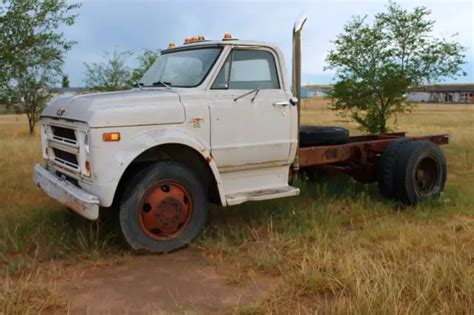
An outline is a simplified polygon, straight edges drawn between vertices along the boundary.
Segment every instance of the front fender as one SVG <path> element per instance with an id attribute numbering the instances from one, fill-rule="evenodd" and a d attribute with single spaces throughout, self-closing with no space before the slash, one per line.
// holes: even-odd
<path id="1" fill-rule="evenodd" d="M 222 205 L 226 205 L 225 196 L 222 185 L 222 180 L 216 164 L 211 155 L 209 145 L 197 138 L 190 132 L 182 128 L 173 126 L 163 127 L 159 129 L 154 128 L 140 132 L 135 132 L 132 130 L 120 130 L 122 142 L 99 142 L 91 146 L 91 153 L 94 153 L 92 159 L 93 176 L 97 179 L 97 186 L 94 190 L 99 190 L 99 197 L 101 206 L 106 207 L 111 206 L 120 180 L 128 166 L 138 157 L 143 153 L 151 148 L 166 144 L 180 144 L 193 149 L 197 152 L 207 161 L 216 182 Z M 112 132 L 117 130 L 100 129 L 96 130 L 97 134 L 92 135 L 91 139 L 99 139 L 104 132 Z M 137 129 L 135 127 L 126 129 Z"/>

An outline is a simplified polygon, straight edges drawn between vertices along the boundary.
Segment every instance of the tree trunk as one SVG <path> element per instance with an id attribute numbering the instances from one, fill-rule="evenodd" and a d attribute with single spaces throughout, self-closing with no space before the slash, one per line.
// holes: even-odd
<path id="1" fill-rule="evenodd" d="M 387 112 L 386 108 L 390 105 L 388 105 L 388 101 L 384 102 L 383 98 L 381 101 L 381 107 L 379 113 L 380 116 L 379 121 L 379 133 L 386 133 L 387 131 Z"/>
<path id="2" fill-rule="evenodd" d="M 386 118 L 385 115 L 383 115 L 380 117 L 379 126 L 379 133 L 381 133 L 382 134 L 387 132 Z"/>
<path id="3" fill-rule="evenodd" d="M 35 125 L 36 123 L 35 118 L 33 113 L 27 113 L 29 128 L 29 133 L 30 135 L 34 135 L 34 131 Z"/>

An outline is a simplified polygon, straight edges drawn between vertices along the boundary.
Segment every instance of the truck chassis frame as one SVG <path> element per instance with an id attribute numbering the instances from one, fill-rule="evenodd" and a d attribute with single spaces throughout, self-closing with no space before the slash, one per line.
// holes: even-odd
<path id="1" fill-rule="evenodd" d="M 351 136 L 347 144 L 307 147 L 299 148 L 299 166 L 301 170 L 311 169 L 320 171 L 331 174 L 343 173 L 351 176 L 359 182 L 367 183 L 375 181 L 376 177 L 376 170 L 377 162 L 387 146 L 394 141 L 406 137 L 406 132 L 397 132 L 375 135 L 371 135 Z M 426 140 L 440 145 L 449 144 L 449 134 L 434 135 L 411 137 L 408 139 L 417 140 Z"/>

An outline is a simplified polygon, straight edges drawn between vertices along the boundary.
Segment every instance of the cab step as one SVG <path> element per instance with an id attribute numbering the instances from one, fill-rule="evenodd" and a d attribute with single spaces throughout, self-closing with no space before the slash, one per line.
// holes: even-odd
<path id="1" fill-rule="evenodd" d="M 232 205 L 237 205 L 249 201 L 256 201 L 263 200 L 280 198 L 294 196 L 299 195 L 300 189 L 295 187 L 289 186 L 282 187 L 268 189 L 260 190 L 245 192 L 240 192 L 235 194 L 227 195 L 226 197 L 227 205 L 231 206 Z"/>

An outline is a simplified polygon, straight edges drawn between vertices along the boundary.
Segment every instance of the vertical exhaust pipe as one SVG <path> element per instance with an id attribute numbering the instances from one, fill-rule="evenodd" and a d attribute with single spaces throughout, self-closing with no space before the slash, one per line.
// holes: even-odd
<path id="1" fill-rule="evenodd" d="M 303 16 L 295 22 L 293 29 L 293 36 L 292 77 L 292 92 L 293 96 L 297 98 L 297 115 L 298 145 L 295 158 L 292 169 L 294 174 L 293 179 L 296 179 L 298 176 L 298 172 L 300 167 L 299 162 L 299 146 L 300 140 L 299 136 L 300 124 L 301 94 L 301 53 L 302 31 L 307 18 Z"/>

